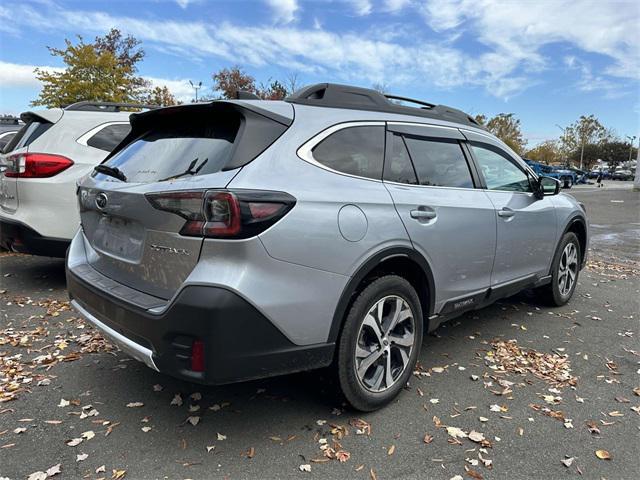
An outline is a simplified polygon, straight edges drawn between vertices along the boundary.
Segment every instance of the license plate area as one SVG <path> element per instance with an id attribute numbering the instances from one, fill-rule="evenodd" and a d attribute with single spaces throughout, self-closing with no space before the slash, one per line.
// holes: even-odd
<path id="1" fill-rule="evenodd" d="M 99 219 L 93 237 L 93 246 L 96 250 L 129 262 L 139 262 L 143 253 L 145 231 L 143 226 L 135 221 L 115 216 L 108 216 L 102 215 Z"/>

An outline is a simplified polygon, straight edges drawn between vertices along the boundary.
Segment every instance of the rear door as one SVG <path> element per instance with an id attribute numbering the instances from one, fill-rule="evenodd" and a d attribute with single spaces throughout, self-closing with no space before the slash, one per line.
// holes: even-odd
<path id="1" fill-rule="evenodd" d="M 556 237 L 556 224 L 555 209 L 550 196 L 539 199 L 534 195 L 530 180 L 531 176 L 520 163 L 497 143 L 481 135 L 466 133 L 470 138 L 470 147 L 486 186 L 486 192 L 495 209 L 497 224 L 497 237 L 496 256 L 492 274 L 492 286 L 496 288 L 504 284 L 522 281 L 527 284 L 533 277 L 546 275 L 554 252 Z"/>
<path id="2" fill-rule="evenodd" d="M 411 126 L 388 123 L 387 154 L 385 159 L 384 180 L 415 248 L 427 258 L 432 268 L 436 287 L 436 311 L 444 306 L 442 313 L 470 308 L 477 304 L 490 285 L 490 276 L 495 250 L 496 222 L 493 206 L 482 190 L 475 188 L 475 173 L 470 166 L 461 142 L 464 138 L 457 129 L 441 127 L 421 126 Z"/>

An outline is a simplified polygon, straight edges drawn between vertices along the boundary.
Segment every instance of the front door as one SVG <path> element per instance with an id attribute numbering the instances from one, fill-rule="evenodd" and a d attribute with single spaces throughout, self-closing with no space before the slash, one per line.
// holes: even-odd
<path id="1" fill-rule="evenodd" d="M 497 224 L 497 243 L 495 260 L 492 275 L 492 288 L 508 283 L 522 281 L 526 283 L 533 278 L 547 276 L 555 247 L 556 227 L 555 209 L 550 197 L 538 198 L 534 195 L 529 175 L 521 165 L 498 145 L 472 140 L 470 146 L 481 174 L 486 184 L 486 192 L 495 209 Z"/>

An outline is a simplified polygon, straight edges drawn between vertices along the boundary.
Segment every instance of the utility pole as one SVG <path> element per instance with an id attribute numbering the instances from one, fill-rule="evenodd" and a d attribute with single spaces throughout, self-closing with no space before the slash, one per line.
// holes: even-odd
<path id="1" fill-rule="evenodd" d="M 638 164 L 640 164 L 640 139 L 639 141 L 639 147 L 637 151 L 636 168 L 633 190 L 636 191 L 640 191 L 640 173 L 638 170 Z"/>
<path id="2" fill-rule="evenodd" d="M 192 87 L 195 91 L 195 103 L 199 102 L 198 101 L 198 90 L 202 87 L 202 83 L 201 81 L 196 84 L 194 84 L 190 79 L 189 82 Z"/>
<path id="3" fill-rule="evenodd" d="M 632 159 L 632 151 L 634 146 L 634 142 L 636 138 L 636 136 L 626 136 L 630 141 L 629 161 L 630 163 Z"/>

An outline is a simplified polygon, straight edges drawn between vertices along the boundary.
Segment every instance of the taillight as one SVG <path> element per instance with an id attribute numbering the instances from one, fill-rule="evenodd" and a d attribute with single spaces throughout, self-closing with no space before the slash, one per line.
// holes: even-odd
<path id="1" fill-rule="evenodd" d="M 211 190 L 207 191 L 187 191 L 147 194 L 146 197 L 154 208 L 179 215 L 186 220 L 180 231 L 180 235 L 214 238 L 248 238 L 259 234 L 282 218 L 295 204 L 295 198 L 288 194 L 281 192 L 246 190 Z"/>
<path id="2" fill-rule="evenodd" d="M 23 154 L 15 154 L 6 158 L 7 168 L 4 172 L 4 176 L 12 178 L 46 178 L 54 176 L 72 166 L 74 162 L 66 157 L 59 155 L 36 153 L 27 153 Z"/>

